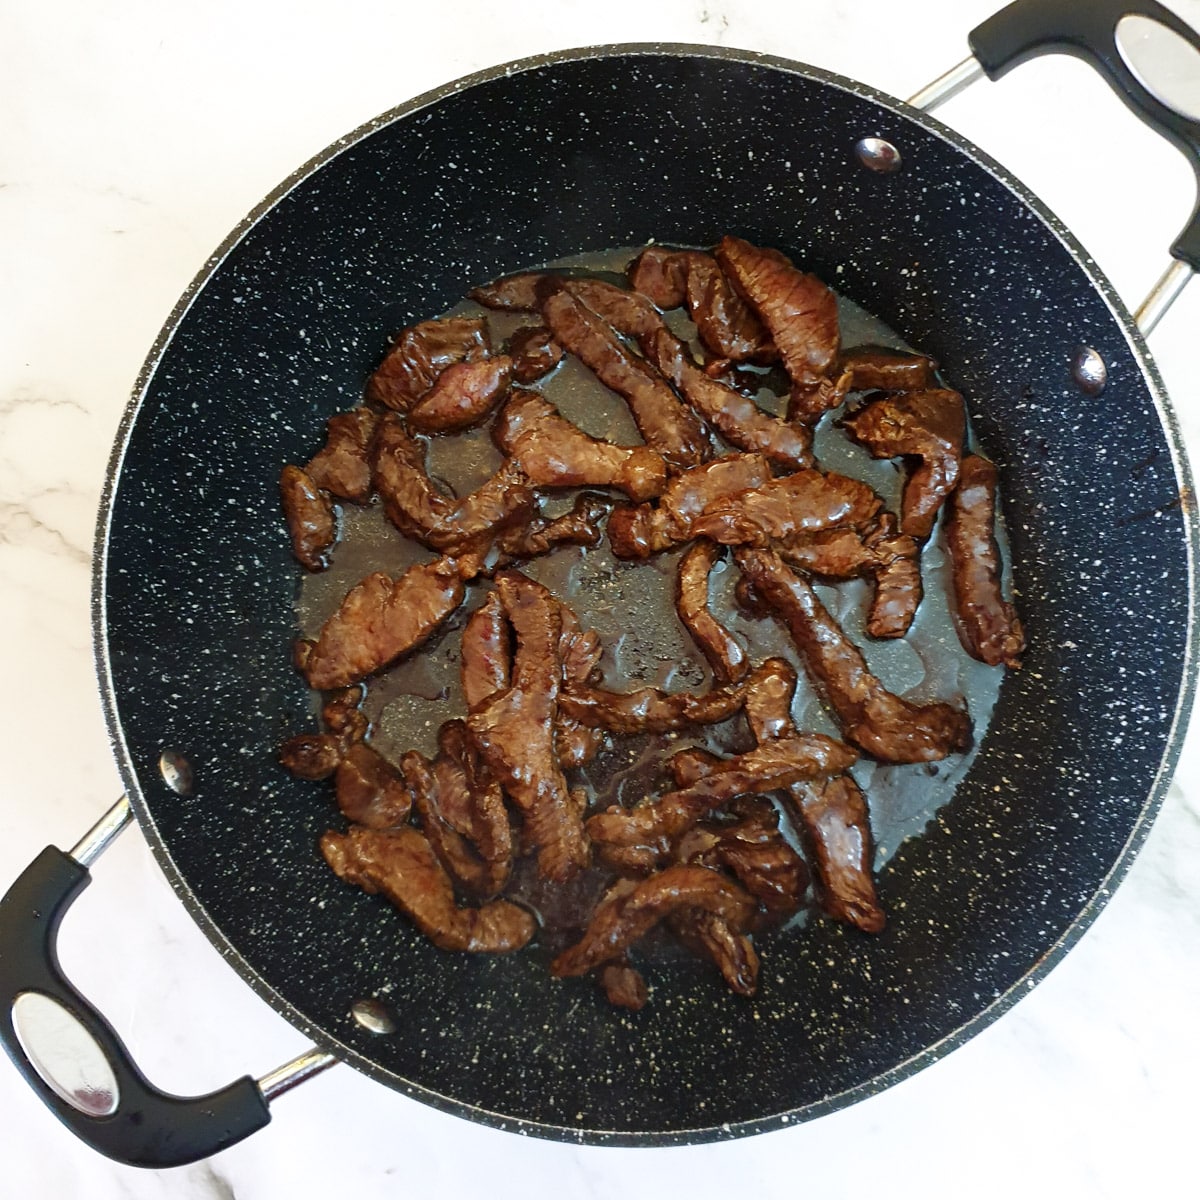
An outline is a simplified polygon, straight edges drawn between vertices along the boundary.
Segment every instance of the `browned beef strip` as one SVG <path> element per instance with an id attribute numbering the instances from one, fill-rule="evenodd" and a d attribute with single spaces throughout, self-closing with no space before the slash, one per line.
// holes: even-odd
<path id="1" fill-rule="evenodd" d="M 342 499 L 361 504 L 369 500 L 372 492 L 370 450 L 378 419 L 375 412 L 365 406 L 328 418 L 326 443 L 307 465 L 306 470 L 315 485 Z"/>
<path id="2" fill-rule="evenodd" d="M 936 364 L 926 356 L 874 346 L 860 346 L 843 352 L 839 364 L 841 370 L 848 370 L 851 375 L 849 391 L 881 390 L 896 391 L 922 390 L 935 386 Z"/>
<path id="3" fill-rule="evenodd" d="M 624 1008 L 634 1011 L 640 1011 L 648 1001 L 648 990 L 642 974 L 626 960 L 604 964 L 600 972 L 600 981 L 607 1000 L 616 1007 Z"/>
<path id="4" fill-rule="evenodd" d="M 671 480 L 657 505 L 617 506 L 609 519 L 608 532 L 613 554 L 623 558 L 645 558 L 695 536 L 693 526 L 706 508 L 724 497 L 730 497 L 761 486 L 772 478 L 770 467 L 763 455 L 736 453 L 688 470 Z"/>
<path id="5" fill-rule="evenodd" d="M 458 556 L 486 547 L 507 530 L 525 526 L 537 514 L 537 495 L 517 463 L 507 459 L 487 482 L 458 502 L 448 516 L 434 528 L 427 530 L 422 540 L 441 552 Z"/>
<path id="6" fill-rule="evenodd" d="M 439 756 L 434 765 L 439 781 L 440 810 L 444 819 L 459 833 L 470 841 L 479 857 L 487 864 L 498 891 L 507 879 L 514 854 L 512 831 L 501 785 L 493 779 L 480 758 L 465 722 L 456 719 L 443 724 L 438 734 Z"/>
<path id="7" fill-rule="evenodd" d="M 599 636 L 594 630 L 583 630 L 574 612 L 559 602 L 559 612 L 562 630 L 559 646 L 559 657 L 562 667 L 562 687 L 567 689 L 586 685 L 597 670 L 603 649 Z M 605 742 L 605 730 L 583 724 L 563 710 L 560 704 L 555 717 L 554 743 L 556 756 L 564 769 L 583 766 L 594 758 Z"/>
<path id="8" fill-rule="evenodd" d="M 319 689 L 342 688 L 363 679 L 424 643 L 459 605 L 464 597 L 464 587 L 456 562 L 445 558 L 411 567 L 398 580 L 381 573 L 373 573 L 350 590 L 337 611 L 326 621 L 308 657 L 305 672 L 311 687 Z"/>
<path id="9" fill-rule="evenodd" d="M 681 307 L 687 300 L 687 265 L 677 251 L 657 245 L 650 245 L 637 255 L 627 269 L 627 276 L 633 289 L 645 296 L 659 308 L 665 310 Z"/>
<path id="10" fill-rule="evenodd" d="M 971 743 L 971 724 L 966 712 L 941 702 L 914 704 L 889 693 L 868 669 L 860 651 L 849 640 L 818 599 L 810 584 L 793 573 L 773 551 L 740 549 L 734 555 L 759 596 L 785 624 L 806 661 L 811 676 L 832 707 L 848 739 L 874 757 L 887 762 L 919 762 L 944 758 L 947 754 L 964 752 Z"/>
<path id="11" fill-rule="evenodd" d="M 717 755 L 699 748 L 688 747 L 668 757 L 667 765 L 677 790 L 684 790 L 718 769 L 723 760 Z"/>
<path id="12" fill-rule="evenodd" d="M 372 829 L 393 828 L 407 821 L 412 805 L 412 796 L 404 780 L 391 764 L 367 744 L 359 742 L 348 748 L 337 769 L 335 780 L 336 796 L 339 809 L 351 822 Z"/>
<path id="13" fill-rule="evenodd" d="M 540 306 L 542 290 L 548 277 L 563 278 L 554 273 L 539 271 L 517 273 L 499 278 L 485 285 L 472 289 L 468 294 L 469 298 L 486 307 L 502 311 L 523 312 L 536 312 Z"/>
<path id="14" fill-rule="evenodd" d="M 811 469 L 768 481 L 758 487 L 714 500 L 691 525 L 690 532 L 724 544 L 766 546 L 842 526 L 865 529 L 873 525 L 882 509 L 882 501 L 869 486 L 852 477 Z"/>
<path id="15" fill-rule="evenodd" d="M 333 508 L 328 496 L 320 490 L 305 471 L 293 465 L 286 465 L 281 472 L 279 486 L 282 505 L 290 536 L 293 556 L 309 571 L 325 570 L 329 564 L 328 553 L 336 538 L 336 522 Z"/>
<path id="16" fill-rule="evenodd" d="M 671 843 L 709 813 L 741 795 L 769 793 L 801 780 L 831 776 L 845 771 L 858 757 L 848 746 L 822 735 L 803 733 L 771 741 L 751 751 L 720 762 L 719 768 L 687 787 L 644 802 L 628 810 L 614 806 L 591 817 L 587 823 L 588 834 L 598 846 L 643 847 L 657 857 L 669 852 Z"/>
<path id="17" fill-rule="evenodd" d="M 562 674 L 559 649 L 563 626 L 557 602 L 545 588 L 517 572 L 506 571 L 496 575 L 497 592 L 516 639 L 510 687 L 488 699 L 468 715 L 468 724 L 486 763 L 524 817 L 528 841 L 538 848 L 538 869 L 542 877 L 562 882 L 588 864 L 590 858 L 579 809 L 570 801 L 566 782 L 554 750 L 553 734 Z"/>
<path id="18" fill-rule="evenodd" d="M 776 250 L 757 247 L 739 237 L 725 236 L 713 251 L 726 276 L 763 322 L 778 352 L 794 388 L 804 391 L 820 384 L 834 369 L 841 344 L 836 297 L 817 277 L 798 271 L 787 258 Z"/>
<path id="19" fill-rule="evenodd" d="M 497 594 L 494 590 L 468 620 L 463 630 L 460 649 L 462 689 L 469 713 L 474 712 L 495 695 L 510 686 L 512 659 L 511 630 Z"/>
<path id="20" fill-rule="evenodd" d="M 963 646 L 975 658 L 990 665 L 1021 666 L 1018 657 L 1025 645 L 1024 630 L 1013 606 L 1004 600 L 1001 585 L 1001 567 L 995 533 L 997 470 L 993 463 L 973 454 L 963 461 L 958 486 L 949 503 L 945 532 L 953 573 L 957 628 Z"/>
<path id="21" fill-rule="evenodd" d="M 736 682 L 745 677 L 750 665 L 747 653 L 738 640 L 715 618 L 708 605 L 709 577 L 721 554 L 720 548 L 713 542 L 702 539 L 693 544 L 680 562 L 677 579 L 676 606 L 680 618 L 707 659 L 718 682 L 723 683 Z"/>
<path id="22" fill-rule="evenodd" d="M 424 834 L 409 826 L 385 832 L 353 826 L 345 835 L 329 830 L 320 838 L 320 851 L 337 876 L 369 893 L 379 892 L 409 916 L 416 926 L 442 950 L 501 953 L 519 949 L 531 941 L 537 926 L 530 912 L 506 900 L 494 900 L 477 908 L 460 908 L 455 904 L 452 883 Z"/>
<path id="23" fill-rule="evenodd" d="M 329 696 L 322 708 L 322 721 L 327 731 L 340 738 L 345 747 L 363 740 L 369 731 L 370 722 L 360 707 L 366 691 L 360 683 L 337 691 Z"/>
<path id="24" fill-rule="evenodd" d="M 559 710 L 584 725 L 620 734 L 659 733 L 693 724 L 702 725 L 724 720 L 742 708 L 749 679 L 740 682 L 717 687 L 706 693 L 667 693 L 655 688 L 645 688 L 632 693 L 618 693 L 595 687 L 576 685 L 559 697 Z"/>
<path id="25" fill-rule="evenodd" d="M 528 384 L 546 375 L 556 367 L 564 356 L 564 350 L 554 339 L 550 330 L 543 325 L 524 327 L 513 334 L 509 344 L 509 353 L 513 362 L 512 376 L 515 383 Z"/>
<path id="26" fill-rule="evenodd" d="M 878 397 L 841 422 L 853 439 L 867 448 L 876 459 L 902 456 L 921 460 L 910 468 L 903 492 L 901 507 L 901 532 L 922 540 L 929 536 L 941 505 L 957 484 L 965 436 L 965 411 L 960 393 L 943 388 Z"/>
<path id="27" fill-rule="evenodd" d="M 886 917 L 879 904 L 872 875 L 872 842 L 866 800 L 853 777 L 844 774 L 831 779 L 802 782 L 793 785 L 787 792 L 789 808 L 795 815 L 814 868 L 817 896 L 823 908 L 831 916 L 871 934 L 884 929 Z"/>
<path id="28" fill-rule="evenodd" d="M 404 413 L 432 387 L 444 370 L 457 363 L 485 358 L 491 350 L 485 318 L 453 317 L 428 320 L 404 329 L 393 340 L 393 344 L 380 365 L 367 381 L 366 393 L 368 400 Z"/>
<path id="29" fill-rule="evenodd" d="M 514 559 L 537 557 L 549 553 L 560 545 L 597 546 L 603 539 L 602 523 L 613 507 L 606 497 L 584 492 L 577 496 L 571 510 L 557 518 L 534 517 L 525 525 L 508 528 L 500 536 L 496 544 L 502 554 Z"/>
<path id="30" fill-rule="evenodd" d="M 513 374 L 513 360 L 505 354 L 469 362 L 457 363 L 447 368 L 432 387 L 408 412 L 409 427 L 421 433 L 440 434 L 462 431 L 479 423 L 491 412 L 508 390 Z"/>
<path id="31" fill-rule="evenodd" d="M 671 388 L 653 368 L 627 350 L 610 326 L 567 290 L 560 288 L 548 295 L 542 306 L 543 316 L 558 342 L 582 360 L 603 384 L 624 397 L 648 446 L 659 452 L 672 468 L 682 469 L 702 462 L 708 455 L 708 440 L 703 425 L 681 402 Z"/>
<path id="32" fill-rule="evenodd" d="M 554 406 L 534 391 L 516 390 L 503 407 L 491 432 L 496 445 L 516 462 L 532 483 L 540 487 L 609 486 L 622 490 L 637 502 L 659 496 L 667 484 L 667 467 L 662 456 L 646 446 L 622 447 L 594 438 L 563 417 Z"/>
<path id="33" fill-rule="evenodd" d="M 760 960 L 748 934 L 735 932 L 720 915 L 696 909 L 684 909 L 672 913 L 668 918 L 668 926 L 678 939 L 696 955 L 710 958 L 731 990 L 739 995 L 752 996 L 756 994 Z"/>
<path id="34" fill-rule="evenodd" d="M 754 913 L 754 902 L 736 883 L 717 872 L 701 866 L 675 865 L 642 881 L 627 895 L 620 895 L 600 903 L 579 943 L 557 956 L 551 964 L 552 974 L 561 977 L 581 975 L 605 962 L 616 958 L 666 916 L 675 911 L 696 908 L 722 916 L 733 929 L 742 928 Z"/>
<path id="35" fill-rule="evenodd" d="M 289 739 L 280 749 L 279 758 L 282 765 L 296 777 L 309 780 L 329 779 L 337 769 L 343 755 L 343 744 L 339 738 L 330 734 L 302 734 Z"/>

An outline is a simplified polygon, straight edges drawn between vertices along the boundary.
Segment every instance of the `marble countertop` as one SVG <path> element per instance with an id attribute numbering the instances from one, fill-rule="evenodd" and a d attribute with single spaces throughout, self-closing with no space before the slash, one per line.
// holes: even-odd
<path id="1" fill-rule="evenodd" d="M 176 299 L 226 232 L 287 173 L 344 132 L 415 94 L 481 67 L 559 47 L 619 41 L 693 41 L 754 49 L 802 59 L 906 96 L 965 56 L 965 32 L 992 11 L 992 0 L 835 0 L 782 6 L 734 0 L 527 1 L 502 12 L 479 0 L 423 9 L 371 0 L 319 3 L 62 0 L 6 7 L 0 80 L 0 675 L 0 722 L 9 756 L 0 808 L 0 888 L 48 842 L 69 847 L 120 793 L 91 665 L 89 598 L 93 525 L 112 438 L 143 358 Z M 208 1162 L 155 1175 L 110 1163 L 80 1145 L 40 1106 L 7 1062 L 0 1063 L 3 1192 L 15 1196 L 243 1198 L 353 1196 L 617 1197 L 661 1194 L 846 1197 L 879 1187 L 895 1198 L 1021 1195 L 1092 1198 L 1163 1194 L 1194 1174 L 1195 1081 L 1200 1072 L 1200 870 L 1200 727 L 1188 739 L 1163 812 L 1122 887 L 1077 947 L 1026 999 L 961 1049 L 883 1094 L 805 1126 L 725 1144 L 649 1150 L 579 1148 L 501 1133 L 429 1109 L 340 1066 L 280 1101 L 270 1128 Z M 123 1035 L 152 1080 L 182 1094 L 209 1090 L 245 1073 L 261 1075 L 307 1045 L 232 972 L 184 912 L 134 829 L 103 858 L 61 933 L 62 964 Z M 1132 305 L 1167 266 L 1166 248 L 1192 206 L 1193 180 L 1181 157 L 1142 128 L 1081 63 L 1060 59 L 1031 63 L 998 85 L 979 84 L 938 114 L 1013 170 L 1072 227 Z M 1192 286 L 1151 340 L 1193 454 L 1200 449 L 1200 386 L 1193 343 L 1200 324 L 1200 285 Z M 1172 7 L 1200 26 L 1200 0 L 1174 0 Z"/>

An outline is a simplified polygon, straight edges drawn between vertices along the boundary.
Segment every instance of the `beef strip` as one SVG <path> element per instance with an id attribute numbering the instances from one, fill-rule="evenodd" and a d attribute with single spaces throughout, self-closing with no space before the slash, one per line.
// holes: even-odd
<path id="1" fill-rule="evenodd" d="M 649 365 L 626 349 L 610 326 L 567 290 L 560 287 L 546 297 L 541 311 L 556 340 L 582 360 L 603 384 L 624 397 L 648 446 L 660 453 L 670 466 L 680 469 L 696 465 L 708 457 L 708 440 L 703 425 L 680 401 L 671 388 Z"/>
<path id="2" fill-rule="evenodd" d="M 535 312 L 539 310 L 543 292 L 547 279 L 562 279 L 567 277 L 551 272 L 534 271 L 518 273 L 499 278 L 485 285 L 472 289 L 468 294 L 469 298 L 486 307 L 497 310 L 513 312 Z"/>
<path id="3" fill-rule="evenodd" d="M 460 649 L 462 690 L 469 712 L 474 712 L 490 699 L 510 686 L 512 663 L 511 631 L 497 592 L 493 591 L 468 620 L 463 630 Z"/>
<path id="4" fill-rule="evenodd" d="M 579 810 L 570 800 L 566 783 L 554 750 L 553 734 L 562 674 L 559 650 L 563 627 L 558 604 L 545 588 L 517 572 L 505 571 L 496 576 L 497 592 L 516 639 L 510 686 L 490 697 L 469 714 L 467 722 L 486 763 L 525 818 L 525 831 L 531 845 L 538 847 L 538 870 L 542 877 L 562 882 L 588 864 L 590 856 Z"/>
<path id="5" fill-rule="evenodd" d="M 667 693 L 655 688 L 646 688 L 630 693 L 618 693 L 595 687 L 575 685 L 559 697 L 559 711 L 588 727 L 625 735 L 640 733 L 660 733 L 690 725 L 710 724 L 726 719 L 742 707 L 752 676 L 747 680 L 714 688 L 706 693 Z"/>
<path id="6" fill-rule="evenodd" d="M 678 251 L 657 245 L 650 245 L 638 254 L 627 267 L 627 276 L 633 289 L 645 296 L 660 309 L 669 310 L 683 306 L 687 298 L 687 264 Z"/>
<path id="7" fill-rule="evenodd" d="M 282 765 L 296 777 L 313 781 L 329 778 L 337 770 L 343 754 L 343 742 L 333 734 L 299 734 L 284 743 L 279 752 L 279 758 Z"/>
<path id="8" fill-rule="evenodd" d="M 834 711 L 848 740 L 884 762 L 920 762 L 944 758 L 947 754 L 965 752 L 971 741 L 971 724 L 966 712 L 941 702 L 915 704 L 892 694 L 870 673 L 860 651 L 849 640 L 818 599 L 810 584 L 793 573 L 773 551 L 740 548 L 734 555 L 758 595 L 785 624 L 806 661 L 809 672 Z"/>
<path id="9" fill-rule="evenodd" d="M 407 821 L 412 805 L 412 796 L 404 780 L 391 764 L 367 744 L 359 742 L 349 747 L 338 766 L 335 777 L 336 798 L 339 809 L 351 822 L 373 830 L 393 828 Z"/>
<path id="10" fill-rule="evenodd" d="M 690 532 L 724 544 L 766 546 L 805 537 L 819 531 L 844 526 L 862 530 L 874 525 L 882 509 L 882 501 L 869 486 L 852 477 L 810 469 L 768 481 L 758 487 L 713 500 L 691 524 Z"/>
<path id="11" fill-rule="evenodd" d="M 443 371 L 457 363 L 485 358 L 491 352 L 486 319 L 473 317 L 452 317 L 428 320 L 402 330 L 393 340 L 393 345 L 366 384 L 367 400 L 404 413 L 433 386 Z"/>
<path id="12" fill-rule="evenodd" d="M 378 419 L 375 412 L 365 406 L 328 418 L 326 443 L 305 468 L 312 481 L 319 487 L 344 500 L 365 505 L 372 493 L 370 451 Z"/>
<path id="13" fill-rule="evenodd" d="M 723 498 L 733 496 L 761 486 L 772 479 L 770 467 L 764 456 L 754 454 L 738 454 L 724 457 L 691 469 L 672 479 L 656 505 L 617 506 L 610 517 L 607 529 L 613 553 L 622 558 L 645 558 L 694 537 L 694 523 L 707 508 Z"/>
<path id="14" fill-rule="evenodd" d="M 342 688 L 367 677 L 425 642 L 460 604 L 465 594 L 458 566 L 453 560 L 444 558 L 411 567 L 397 580 L 378 571 L 357 584 L 323 626 L 303 668 L 311 687 L 318 689 Z"/>
<path id="15" fill-rule="evenodd" d="M 545 376 L 557 366 L 564 356 L 564 350 L 554 339 L 550 330 L 544 326 L 538 325 L 523 328 L 515 332 L 510 339 L 508 352 L 513 361 L 512 376 L 515 383 L 528 384 Z"/>
<path id="16" fill-rule="evenodd" d="M 501 554 L 513 559 L 537 557 L 551 552 L 557 547 L 563 545 L 597 546 L 603 539 L 602 521 L 609 515 L 612 505 L 607 498 L 584 492 L 578 495 L 571 510 L 557 518 L 534 517 L 525 525 L 510 528 L 502 532 L 497 542 Z"/>
<path id="17" fill-rule="evenodd" d="M 300 564 L 310 571 L 321 571 L 329 566 L 328 552 L 336 539 L 336 521 L 332 505 L 328 497 L 302 468 L 287 464 L 281 472 L 279 486 L 282 505 L 290 536 L 293 555 Z"/>
<path id="18" fill-rule="evenodd" d="M 465 722 L 456 719 L 444 723 L 438 734 L 439 755 L 433 766 L 439 781 L 440 812 L 445 821 L 457 832 L 470 841 L 479 857 L 487 865 L 497 891 L 508 878 L 514 851 L 512 831 L 501 785 L 492 778 L 480 758 Z"/>
<path id="19" fill-rule="evenodd" d="M 609 1003 L 615 1006 L 633 1011 L 640 1011 L 648 1001 L 648 990 L 644 978 L 638 970 L 623 958 L 619 961 L 607 963 L 601 968 L 600 977 L 601 986 Z"/>
<path id="20" fill-rule="evenodd" d="M 735 932 L 722 917 L 714 913 L 692 908 L 673 912 L 667 919 L 668 926 L 681 943 L 698 956 L 711 958 L 732 992 L 748 997 L 756 994 L 759 969 L 759 959 L 751 939 L 747 934 Z"/>
<path id="21" fill-rule="evenodd" d="M 787 258 L 776 250 L 757 247 L 739 237 L 725 236 L 713 251 L 724 273 L 761 320 L 776 347 L 792 385 L 795 403 L 788 417 L 811 419 L 841 401 L 835 390 L 825 392 L 821 387 L 836 365 L 840 344 L 840 335 L 836 297 L 817 277 L 798 271 Z"/>
<path id="22" fill-rule="evenodd" d="M 720 548 L 713 542 L 702 539 L 693 544 L 680 562 L 676 590 L 676 607 L 681 620 L 708 661 L 717 681 L 721 683 L 735 682 L 744 678 L 750 667 L 748 654 L 739 641 L 714 616 L 708 605 L 709 577 L 721 554 Z"/>
<path id="23" fill-rule="evenodd" d="M 345 746 L 362 741 L 369 731 L 370 721 L 360 707 L 366 691 L 360 684 L 334 691 L 322 706 L 322 721 L 326 729 L 340 739 Z"/>
<path id="24" fill-rule="evenodd" d="M 320 849 L 328 864 L 341 879 L 370 893 L 381 893 L 400 910 L 440 949 L 476 952 L 503 953 L 521 948 L 531 940 L 537 928 L 530 912 L 506 900 L 494 900 L 477 908 L 461 908 L 456 905 L 451 880 L 437 858 L 426 836 L 410 826 L 383 832 L 353 825 L 345 835 L 329 830 L 320 839 Z"/>
<path id="25" fill-rule="evenodd" d="M 738 884 L 717 872 L 701 866 L 675 865 L 641 882 L 628 894 L 608 899 L 599 905 L 580 941 L 557 956 L 551 964 L 551 972 L 558 977 L 577 976 L 616 958 L 666 916 L 677 910 L 698 908 L 722 917 L 734 929 L 741 928 L 753 914 L 755 903 Z"/>
<path id="26" fill-rule="evenodd" d="M 770 741 L 742 755 L 720 761 L 719 768 L 689 786 L 646 801 L 628 810 L 613 806 L 587 820 L 587 832 L 598 846 L 641 848 L 646 854 L 661 858 L 669 855 L 673 842 L 709 813 L 739 796 L 774 791 L 800 781 L 843 773 L 857 758 L 850 748 L 823 735 L 804 733 Z"/>
<path id="27" fill-rule="evenodd" d="M 555 407 L 535 392 L 518 390 L 506 402 L 491 432 L 496 445 L 516 462 L 533 484 L 542 487 L 605 486 L 619 489 L 636 501 L 644 501 L 661 494 L 667 483 L 667 467 L 663 457 L 646 446 L 621 447 L 592 437 L 561 415 Z"/>
<path id="28" fill-rule="evenodd" d="M 597 671 L 603 648 L 598 634 L 593 630 L 584 631 L 572 609 L 558 603 L 562 631 L 559 644 L 559 657 L 562 667 L 562 685 L 564 689 L 585 686 Z M 554 741 L 556 757 L 564 769 L 580 767 L 591 761 L 603 746 L 606 736 L 605 731 L 582 723 L 563 710 L 560 704 L 555 717 Z"/>
<path id="29" fill-rule="evenodd" d="M 504 354 L 479 360 L 454 364 L 444 371 L 433 386 L 408 412 L 409 427 L 417 432 L 429 434 L 442 434 L 462 431 L 479 423 L 491 412 L 507 392 L 513 376 L 513 360 Z"/>
<path id="30" fill-rule="evenodd" d="M 926 356 L 874 346 L 861 346 L 842 352 L 839 365 L 841 370 L 850 372 L 849 391 L 881 390 L 894 391 L 922 390 L 935 386 L 936 364 Z"/>
<path id="31" fill-rule="evenodd" d="M 929 536 L 941 505 L 957 484 L 965 436 L 965 412 L 961 394 L 944 388 L 877 397 L 840 422 L 854 440 L 866 447 L 875 458 L 905 457 L 921 460 L 910 468 L 902 495 L 900 528 L 903 533 L 922 540 Z"/>
<path id="32" fill-rule="evenodd" d="M 946 541 L 952 565 L 957 629 L 963 646 L 975 658 L 990 665 L 1021 666 L 1018 656 L 1025 647 L 1024 630 L 1013 606 L 1002 598 L 1000 553 L 995 538 L 996 495 L 998 471 L 992 462 L 973 454 L 963 461 L 958 486 L 950 500 L 945 528 Z"/>

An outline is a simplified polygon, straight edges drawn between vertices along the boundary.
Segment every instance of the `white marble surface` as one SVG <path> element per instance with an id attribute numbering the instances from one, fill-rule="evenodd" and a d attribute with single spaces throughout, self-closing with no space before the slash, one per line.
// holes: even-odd
<path id="1" fill-rule="evenodd" d="M 965 31 L 991 11 L 991 0 L 832 0 L 788 5 L 747 0 L 609 0 L 596 4 L 532 0 L 502 9 L 479 0 L 421 7 L 379 1 L 115 0 L 4 4 L 0 36 L 0 692 L 6 763 L 0 803 L 0 887 L 48 841 L 68 847 L 120 792 L 95 688 L 90 649 L 89 580 L 93 523 L 111 440 L 143 356 L 178 295 L 227 230 L 283 176 L 342 132 L 412 95 L 481 66 L 567 45 L 639 40 L 714 42 L 794 56 L 907 95 L 965 54 Z M 1200 1071 L 1200 731 L 1187 739 L 1177 780 L 1148 843 L 1118 894 L 1077 948 L 1028 998 L 964 1048 L 884 1094 L 813 1124 L 730 1144 L 662 1150 L 582 1149 L 498 1133 L 425 1108 L 340 1067 L 279 1102 L 270 1128 L 208 1163 L 154 1175 L 109 1163 L 76 1143 L 34 1099 L 7 1062 L 0 1063 L 0 1193 L 28 1197 L 421 1197 L 631 1197 L 686 1189 L 691 1196 L 859 1196 L 864 1186 L 899 1197 L 1194 1195 L 1195 1084 Z M 151 1078 L 173 1091 L 207 1090 L 245 1072 L 262 1074 L 305 1044 L 231 972 L 181 909 L 134 830 L 104 858 L 62 932 L 63 963 L 124 1034 Z M 1022 176 L 1075 229 L 1126 298 L 1138 300 L 1166 264 L 1165 248 L 1191 207 L 1192 179 L 1179 157 L 1139 126 L 1079 62 L 1032 63 L 998 86 L 979 85 L 941 114 Z M 1194 453 L 1200 446 L 1200 382 L 1193 345 L 1200 322 L 1200 285 L 1192 287 L 1152 341 Z M 1179 12 L 1200 25 L 1200 0 L 1174 0 Z"/>

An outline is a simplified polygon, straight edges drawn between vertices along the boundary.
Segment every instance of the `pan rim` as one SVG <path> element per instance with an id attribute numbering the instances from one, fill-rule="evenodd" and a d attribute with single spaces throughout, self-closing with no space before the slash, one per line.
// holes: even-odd
<path id="1" fill-rule="evenodd" d="M 493 1112 L 394 1075 L 308 1019 L 260 975 L 234 947 L 192 891 L 160 833 L 144 796 L 120 722 L 107 635 L 108 552 L 115 499 L 132 431 L 162 359 L 196 298 L 247 234 L 291 192 L 337 156 L 382 129 L 475 86 L 564 63 L 609 58 L 703 58 L 764 67 L 850 93 L 916 125 L 948 144 L 1003 185 L 1065 248 L 1112 313 L 1149 388 L 1182 493 L 1194 496 L 1192 476 L 1178 421 L 1154 359 L 1127 308 L 1103 272 L 1067 227 L 1014 175 L 978 147 L 935 118 L 864 83 L 795 60 L 749 50 L 690 43 L 649 42 L 578 47 L 527 57 L 477 71 L 425 92 L 370 119 L 324 148 L 286 177 L 236 225 L 206 261 L 171 310 L 144 361 L 116 431 L 99 506 L 93 550 L 91 608 L 93 648 L 103 712 L 114 757 L 141 830 L 175 894 L 215 948 L 262 999 L 316 1045 L 380 1083 L 441 1110 L 502 1130 L 579 1144 L 647 1147 L 694 1144 L 754 1135 L 809 1121 L 877 1094 L 935 1062 L 987 1027 L 1039 983 L 1087 931 L 1128 871 L 1163 804 L 1179 758 L 1196 691 L 1198 655 L 1197 598 L 1200 588 L 1200 519 L 1193 504 L 1183 506 L 1188 585 L 1186 642 L 1181 683 L 1159 766 L 1132 829 L 1115 862 L 1073 920 L 1030 969 L 980 1011 L 929 1046 L 866 1081 L 796 1109 L 747 1121 L 682 1129 L 633 1131 L 576 1128 Z"/>

